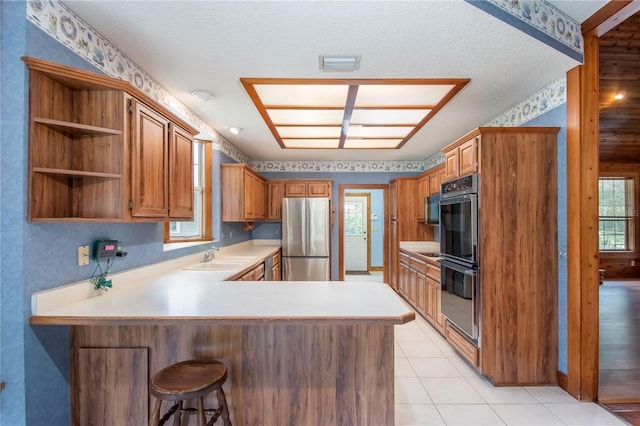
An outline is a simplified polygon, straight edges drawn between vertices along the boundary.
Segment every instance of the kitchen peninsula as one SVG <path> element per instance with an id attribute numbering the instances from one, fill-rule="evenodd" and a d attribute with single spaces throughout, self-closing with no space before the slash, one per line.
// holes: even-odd
<path id="1" fill-rule="evenodd" d="M 212 279 L 217 272 L 178 270 L 120 290 L 43 311 L 34 302 L 34 314 L 30 319 L 31 326 L 66 325 L 71 326 L 71 406 L 72 424 L 147 424 L 151 399 L 148 390 L 149 377 L 169 364 L 191 358 L 216 358 L 227 364 L 230 373 L 225 387 L 234 425 L 282 424 L 317 425 L 351 425 L 394 424 L 394 325 L 412 321 L 415 316 L 387 284 L 351 282 L 231 282 Z"/>

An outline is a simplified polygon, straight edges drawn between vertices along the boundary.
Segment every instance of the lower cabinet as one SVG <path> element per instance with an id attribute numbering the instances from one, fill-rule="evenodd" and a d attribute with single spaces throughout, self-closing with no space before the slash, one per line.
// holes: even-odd
<path id="1" fill-rule="evenodd" d="M 95 347 L 82 347 L 77 350 L 74 383 L 72 391 L 75 406 L 73 424 L 80 425 L 148 425 L 149 401 L 148 389 L 149 367 L 149 349 L 145 347 L 119 348 Z M 121 380 L 124 376 L 128 380 Z M 110 409 L 117 406 L 117 410 Z"/>
<path id="2" fill-rule="evenodd" d="M 440 269 L 438 263 L 427 260 L 422 256 L 401 250 L 399 254 L 399 275 L 398 292 L 422 315 L 438 330 L 444 334 L 445 328 L 445 320 L 441 313 L 440 301 L 441 297 L 440 280 Z"/>
<path id="3" fill-rule="evenodd" d="M 272 275 L 271 280 L 274 281 L 281 281 L 282 279 L 281 268 L 281 255 L 279 251 L 271 257 L 273 262 L 272 267 Z"/>

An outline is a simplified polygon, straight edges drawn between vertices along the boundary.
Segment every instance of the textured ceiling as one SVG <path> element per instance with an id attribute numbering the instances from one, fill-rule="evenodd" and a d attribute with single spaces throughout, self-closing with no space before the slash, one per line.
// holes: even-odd
<path id="1" fill-rule="evenodd" d="M 576 61 L 463 1 L 295 2 L 270 1 L 258 2 L 230 1 L 67 1 L 66 5 L 151 75 L 223 136 L 254 160 L 422 160 L 477 126 L 481 125 L 561 76 L 576 65 Z M 239 82 L 243 78 L 469 78 L 471 82 L 399 150 L 282 150 Z M 362 55 L 360 70 L 353 72 L 323 72 L 318 69 L 318 54 L 339 55 Z M 555 1 L 554 5 L 581 21 L 603 5 L 600 1 L 581 2 Z M 207 89 L 216 95 L 206 104 L 190 95 L 193 89 Z M 234 126 L 246 129 L 237 136 L 230 134 L 227 129 Z M 572 3 L 581 3 L 582 7 L 576 9 Z"/>

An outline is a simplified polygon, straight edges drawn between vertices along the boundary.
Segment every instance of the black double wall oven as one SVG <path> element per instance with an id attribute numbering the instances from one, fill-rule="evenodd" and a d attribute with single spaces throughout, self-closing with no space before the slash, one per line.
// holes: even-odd
<path id="1" fill-rule="evenodd" d="M 479 268 L 479 174 L 471 174 L 452 181 L 446 182 L 441 185 L 440 203 L 440 251 L 442 255 L 441 266 L 441 311 L 451 324 L 475 343 L 479 344 L 480 297 Z"/>

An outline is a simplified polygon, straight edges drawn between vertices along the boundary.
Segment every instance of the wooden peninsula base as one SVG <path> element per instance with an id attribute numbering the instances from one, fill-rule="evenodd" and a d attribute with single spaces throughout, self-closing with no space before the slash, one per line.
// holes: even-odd
<path id="1" fill-rule="evenodd" d="M 237 324 L 98 325 L 72 325 L 71 351 L 72 373 L 71 379 L 72 417 L 73 425 L 146 425 L 153 401 L 148 391 L 148 381 L 151 375 L 170 364 L 188 359 L 215 358 L 227 364 L 229 375 L 224 387 L 234 425 L 392 425 L 394 421 L 394 325 L 387 323 L 278 323 Z M 193 415 L 189 424 L 197 424 Z M 209 404 L 215 406 L 214 399 L 210 397 Z"/>

